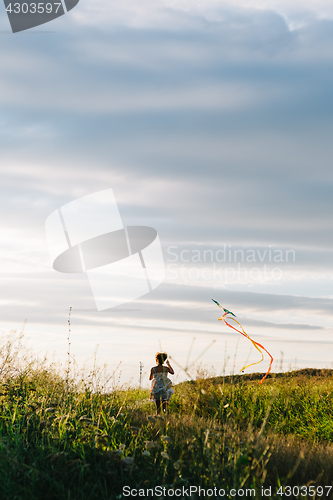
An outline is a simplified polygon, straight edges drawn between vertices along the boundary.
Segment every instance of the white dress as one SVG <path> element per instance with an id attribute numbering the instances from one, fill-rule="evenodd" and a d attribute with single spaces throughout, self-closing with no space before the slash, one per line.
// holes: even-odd
<path id="1" fill-rule="evenodd" d="M 168 401 L 174 392 L 172 388 L 172 384 L 171 380 L 167 376 L 167 372 L 153 372 L 153 377 L 151 387 L 150 400 L 155 402 L 157 400 Z"/>

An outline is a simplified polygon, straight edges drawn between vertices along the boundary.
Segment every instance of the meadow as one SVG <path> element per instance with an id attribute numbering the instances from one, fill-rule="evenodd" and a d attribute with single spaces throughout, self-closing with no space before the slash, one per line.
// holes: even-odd
<path id="1" fill-rule="evenodd" d="M 71 365 L 61 374 L 54 366 L 22 356 L 21 338 L 7 337 L 2 344 L 0 362 L 0 498 L 7 499 L 81 500 L 134 498 L 126 495 L 129 491 L 141 498 L 170 498 L 172 488 L 179 498 L 198 498 L 193 487 L 205 489 L 206 499 L 216 489 L 212 498 L 333 498 L 333 450 L 333 371 L 310 369 L 274 374 L 259 385 L 260 374 L 241 375 L 225 377 L 202 377 L 176 385 L 168 415 L 155 416 L 155 406 L 148 401 L 149 391 L 136 388 L 107 390 L 108 377 L 98 368 L 82 377 L 73 376 Z M 166 496 L 160 496 L 155 487 L 164 487 Z"/>

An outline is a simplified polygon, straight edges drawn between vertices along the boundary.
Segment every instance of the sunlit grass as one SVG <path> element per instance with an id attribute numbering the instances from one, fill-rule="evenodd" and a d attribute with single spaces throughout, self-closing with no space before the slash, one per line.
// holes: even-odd
<path id="1" fill-rule="evenodd" d="M 121 498 L 122 488 L 126 485 L 132 488 L 152 488 L 158 485 L 177 487 L 193 485 L 209 488 L 257 488 L 284 485 L 330 485 L 333 475 L 332 370 L 302 370 L 268 378 L 262 386 L 258 384 L 259 374 L 228 377 L 202 378 L 178 385 L 169 406 L 170 413 L 157 418 L 154 414 L 154 405 L 148 402 L 149 392 L 141 389 L 118 389 L 107 392 L 100 369 L 82 378 L 71 378 L 67 371 L 62 375 L 43 363 L 33 363 L 27 358 L 14 368 L 16 360 L 14 353 L 10 358 L 12 368 L 4 366 L 0 387 L 0 497 L 8 499 L 102 499 Z M 274 494 L 271 498 L 282 498 Z"/>

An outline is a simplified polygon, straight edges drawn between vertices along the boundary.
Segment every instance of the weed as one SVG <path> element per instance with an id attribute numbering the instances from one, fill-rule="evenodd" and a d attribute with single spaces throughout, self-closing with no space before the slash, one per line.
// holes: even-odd
<path id="1" fill-rule="evenodd" d="M 79 379 L 70 376 L 69 369 L 63 375 L 44 362 L 34 363 L 29 357 L 19 356 L 12 339 L 6 338 L 2 355 L 0 391 L 0 497 L 8 499 L 63 499 L 80 500 L 121 498 L 123 486 L 148 489 L 157 486 L 180 487 L 192 485 L 208 488 L 254 488 L 259 492 L 261 487 L 272 486 L 275 492 L 280 485 L 329 485 L 333 476 L 333 423 L 333 391 L 332 370 L 304 370 L 271 376 L 260 386 L 261 374 L 223 377 L 203 377 L 178 384 L 169 406 L 170 413 L 162 418 L 153 417 L 154 406 L 148 402 L 149 392 L 142 389 L 107 389 L 110 377 L 103 375 L 103 370 L 96 367 L 94 372 Z M 270 498 L 281 498 L 274 493 Z M 17 336 L 18 345 L 23 339 Z"/>

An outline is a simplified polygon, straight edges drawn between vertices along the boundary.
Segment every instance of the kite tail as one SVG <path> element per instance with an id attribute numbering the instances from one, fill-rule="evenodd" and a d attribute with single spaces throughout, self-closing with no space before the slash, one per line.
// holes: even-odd
<path id="1" fill-rule="evenodd" d="M 242 331 L 239 330 L 235 328 L 224 320 L 224 322 L 225 324 L 244 336 L 248 339 L 250 340 L 253 345 L 258 351 L 261 355 L 261 360 L 260 360 L 257 362 L 251 363 L 243 367 L 240 371 L 244 371 L 247 368 L 256 364 L 257 364 L 261 363 L 264 359 L 264 356 L 262 352 L 256 344 L 257 344 L 254 340 L 250 338 L 250 336 L 246 333 L 242 327 L 237 321 L 232 318 L 229 319 L 232 319 L 239 325 L 242 330 Z"/>
<path id="2" fill-rule="evenodd" d="M 265 375 L 259 383 L 262 384 L 262 383 L 266 378 L 269 373 L 270 373 L 273 361 L 274 360 L 272 356 L 262 345 L 257 343 L 269 356 L 271 360 L 269 366 L 267 373 Z"/>
<path id="3" fill-rule="evenodd" d="M 255 344 L 264 350 L 269 356 L 271 360 L 269 366 L 267 373 L 265 375 L 259 383 L 262 384 L 262 383 L 266 378 L 269 373 L 270 373 L 273 361 L 273 357 L 271 355 L 264 346 L 257 342 L 253 340 L 246 334 L 251 341 Z M 246 333 L 238 322 L 232 318 L 229 319 L 232 319 L 240 326 L 244 333 Z M 262 355 L 263 356 L 262 352 L 260 351 Z M 255 364 L 259 364 L 257 363 L 252 363 Z M 260 363 L 262 360 L 259 362 Z M 247 365 L 250 366 L 252 365 Z"/>
<path id="4" fill-rule="evenodd" d="M 225 314 L 224 316 L 218 319 L 222 320 L 228 326 L 244 336 L 250 340 L 254 346 L 260 353 L 262 357 L 262 358 L 259 362 L 252 363 L 242 368 L 241 371 L 242 371 L 247 368 L 256 364 L 258 364 L 263 361 L 264 357 L 262 352 L 260 348 L 264 350 L 269 356 L 271 361 L 270 362 L 269 367 L 267 372 L 260 382 L 259 381 L 260 385 L 265 380 L 269 373 L 270 373 L 273 361 L 274 360 L 270 353 L 259 343 L 250 338 L 250 336 L 246 333 L 241 325 L 233 318 L 229 318 L 236 322 L 240 327 L 242 331 L 241 331 L 237 329 L 231 325 L 224 319 Z"/>

